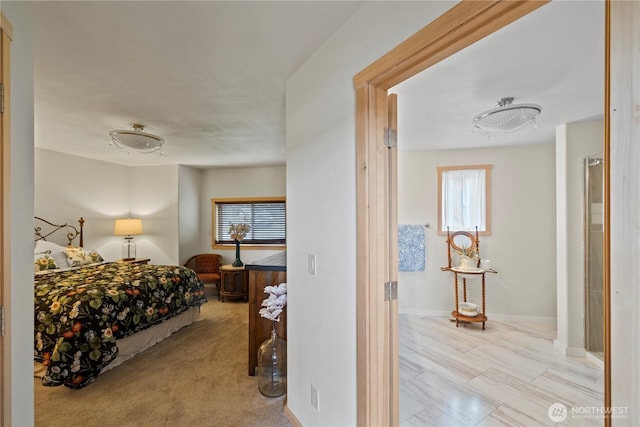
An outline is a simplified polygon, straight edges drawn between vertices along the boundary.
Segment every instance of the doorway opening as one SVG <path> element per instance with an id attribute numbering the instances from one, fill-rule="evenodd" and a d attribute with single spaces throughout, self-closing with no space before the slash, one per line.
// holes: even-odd
<path id="1" fill-rule="evenodd" d="M 397 395 L 384 395 L 382 378 L 387 378 L 389 356 L 384 353 L 388 350 L 379 344 L 388 341 L 388 334 L 397 324 L 397 319 L 386 317 L 385 294 L 375 288 L 384 278 L 389 266 L 389 254 L 375 249 L 378 242 L 390 239 L 390 233 L 384 230 L 390 219 L 384 212 L 387 199 L 378 196 L 383 194 L 381 186 L 388 188 L 388 180 L 379 181 L 384 175 L 373 153 L 385 147 L 384 126 L 387 92 L 390 88 L 426 69 L 545 4 L 547 2 L 462 2 L 353 77 L 356 90 L 356 136 L 358 171 L 357 176 L 357 198 L 358 224 L 367 225 L 358 229 L 358 281 L 358 423 L 367 425 L 374 424 L 396 424 L 398 419 L 388 418 L 389 414 L 397 413 Z M 609 380 L 605 378 L 605 406 L 610 402 L 607 384 Z M 397 356 L 397 348 L 390 351 Z M 605 366 L 605 377 L 608 371 Z"/>

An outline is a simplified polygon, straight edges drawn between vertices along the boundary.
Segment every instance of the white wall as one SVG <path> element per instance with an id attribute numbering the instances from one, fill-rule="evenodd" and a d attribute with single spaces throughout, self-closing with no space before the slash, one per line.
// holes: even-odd
<path id="1" fill-rule="evenodd" d="M 364 2 L 354 16 L 303 65 L 286 84 L 288 234 L 287 266 L 288 296 L 288 383 L 287 406 L 303 425 L 356 425 L 356 283 L 355 126 L 355 94 L 352 77 L 372 62 L 451 7 L 454 3 L 440 2 Z M 307 273 L 306 261 L 308 252 L 317 256 L 317 273 L 314 277 Z M 312 384 L 319 390 L 320 410 L 316 411 L 310 403 L 310 388 Z"/>
<path id="2" fill-rule="evenodd" d="M 200 217 L 200 228 L 201 232 L 200 253 L 218 253 L 223 256 L 223 263 L 231 263 L 235 258 L 235 247 L 231 247 L 227 250 L 223 249 L 211 249 L 212 228 L 211 203 L 211 198 L 244 198 L 267 197 L 279 197 L 286 196 L 286 168 L 282 166 L 273 166 L 269 167 L 241 168 L 218 168 L 205 170 L 203 174 Z M 241 260 L 246 264 L 276 253 L 281 251 L 275 250 L 250 249 L 241 245 Z"/>
<path id="3" fill-rule="evenodd" d="M 186 166 L 180 166 L 179 169 L 178 195 L 179 199 L 178 203 L 179 215 L 179 255 L 180 263 L 184 264 L 191 255 L 199 253 L 202 233 L 201 223 L 200 219 L 201 205 L 205 204 L 205 197 L 201 197 L 201 189 L 203 170 Z"/>
<path id="4" fill-rule="evenodd" d="M 33 321 L 33 287 L 24 285 L 33 282 L 32 249 L 34 202 L 33 198 L 34 166 L 33 160 L 34 132 L 33 80 L 32 31 L 32 2 L 20 2 L 2 1 L 2 11 L 14 26 L 14 39 L 11 45 L 11 170 L 9 215 L 5 238 L 10 241 L 10 251 L 4 254 L 6 263 L 11 266 L 11 277 L 8 291 L 5 295 L 8 312 L 7 317 L 7 335 L 4 340 L 4 354 L 11 363 L 11 378 L 4 378 L 3 381 L 10 381 L 11 405 L 11 420 L 9 425 L 18 426 L 28 426 L 34 424 L 32 363 L 33 347 L 33 339 L 31 332 Z"/>
<path id="5" fill-rule="evenodd" d="M 442 150 L 419 152 L 400 152 L 398 162 L 399 195 L 398 224 L 430 224 L 426 231 L 426 264 L 424 272 L 399 272 L 399 305 L 401 312 L 424 314 L 450 315 L 454 301 L 453 274 L 439 270 L 447 264 L 447 251 L 446 236 L 437 236 L 437 167 L 482 164 L 492 164 L 492 207 L 492 235 L 479 237 L 481 257 L 490 259 L 492 267 L 499 273 L 486 275 L 487 314 L 489 318 L 499 318 L 503 315 L 554 318 L 556 314 L 555 203 L 555 156 L 553 143 L 547 144 L 467 150 Z M 472 279 L 477 285 L 468 286 L 469 301 L 481 303 L 479 279 Z M 523 274 L 534 269 L 534 274 Z"/>
<path id="6" fill-rule="evenodd" d="M 130 195 L 128 190 L 129 172 L 127 167 L 43 149 L 35 148 L 35 180 L 34 195 L 35 215 L 58 224 L 67 223 L 78 227 L 78 218 L 83 217 L 86 221 L 84 231 L 84 243 L 85 247 L 97 250 L 107 261 L 121 258 L 122 237 L 113 236 L 114 218 L 128 216 Z"/>
<path id="7" fill-rule="evenodd" d="M 556 224 L 558 225 L 556 239 L 556 251 L 558 259 L 556 272 L 557 276 L 557 331 L 555 343 L 561 351 L 565 351 L 568 340 L 569 321 L 568 302 L 568 264 L 566 259 L 566 255 L 568 251 L 568 230 L 566 226 L 566 219 L 568 216 L 568 187 L 565 164 L 567 163 L 566 134 L 566 125 L 556 127 Z"/>
<path id="8" fill-rule="evenodd" d="M 132 217 L 139 217 L 143 219 L 144 235 L 134 237 L 137 244 L 137 257 L 146 258 L 151 258 L 151 263 L 157 264 L 180 265 L 179 248 L 178 189 L 178 165 L 173 165 L 163 166 L 130 167 L 129 174 L 130 213 Z"/>
<path id="9" fill-rule="evenodd" d="M 35 214 L 54 222 L 77 224 L 79 216 L 85 217 L 85 246 L 96 250 L 108 260 L 121 259 L 122 238 L 113 234 L 114 218 L 131 216 L 143 218 L 144 235 L 134 237 L 138 257 L 150 258 L 153 264 L 183 264 L 191 255 L 211 252 L 211 198 L 260 197 L 286 196 L 286 171 L 284 166 L 249 168 L 220 168 L 203 170 L 185 166 L 163 166 L 131 167 L 79 157 L 43 149 L 35 149 Z M 241 248 L 244 263 L 257 260 L 277 252 L 272 250 L 252 250 Z M 235 257 L 235 248 L 215 251 L 223 255 L 225 263 L 231 263 Z"/>
<path id="10" fill-rule="evenodd" d="M 556 169 L 558 210 L 557 221 L 558 236 L 557 247 L 558 272 L 557 276 L 558 312 L 558 331 L 556 344 L 569 355 L 580 356 L 584 354 L 585 258 L 585 165 L 586 157 L 602 155 L 604 146 L 603 135 L 603 122 L 599 120 L 565 124 L 559 127 L 556 133 L 556 146 L 557 160 Z"/>
<path id="11" fill-rule="evenodd" d="M 96 250 L 107 260 L 116 260 L 122 257 L 123 237 L 113 235 L 114 218 L 140 216 L 143 220 L 144 235 L 134 237 L 138 257 L 150 258 L 153 264 L 179 264 L 178 225 L 178 166 L 128 167 L 42 149 L 35 149 L 35 214 L 55 223 L 65 222 L 76 225 L 79 217 L 85 217 L 84 246 Z"/>

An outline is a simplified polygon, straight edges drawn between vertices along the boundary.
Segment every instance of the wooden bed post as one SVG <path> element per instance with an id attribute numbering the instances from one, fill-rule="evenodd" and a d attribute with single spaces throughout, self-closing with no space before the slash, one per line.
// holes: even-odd
<path id="1" fill-rule="evenodd" d="M 79 245 L 80 247 L 84 247 L 83 238 L 83 226 L 85 221 L 83 217 L 80 217 L 79 222 L 80 231 L 79 234 Z"/>

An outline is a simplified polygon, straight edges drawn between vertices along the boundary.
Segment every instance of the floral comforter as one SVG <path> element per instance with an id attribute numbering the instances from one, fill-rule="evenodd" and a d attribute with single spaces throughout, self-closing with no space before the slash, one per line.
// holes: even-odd
<path id="1" fill-rule="evenodd" d="M 102 369 L 118 356 L 116 339 L 125 337 L 207 302 L 202 282 L 198 279 L 194 271 L 185 267 L 132 264 L 113 262 L 35 276 L 35 346 L 34 357 L 48 368 L 41 382 L 47 386 L 64 385 L 71 388 L 81 388 L 94 381 Z"/>

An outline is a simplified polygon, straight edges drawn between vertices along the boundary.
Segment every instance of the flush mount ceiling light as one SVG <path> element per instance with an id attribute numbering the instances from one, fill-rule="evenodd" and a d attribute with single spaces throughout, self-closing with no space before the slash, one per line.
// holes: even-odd
<path id="1" fill-rule="evenodd" d="M 143 131 L 145 126 L 135 123 L 132 126 L 133 130 L 114 130 L 109 132 L 113 145 L 120 149 L 129 151 L 134 150 L 141 153 L 147 154 L 155 152 L 159 150 L 163 155 L 162 148 L 163 150 L 164 139 L 158 136 Z"/>
<path id="2" fill-rule="evenodd" d="M 531 124 L 536 125 L 536 118 L 541 112 L 541 106 L 534 104 L 513 104 L 514 97 L 507 97 L 498 99 L 496 108 L 483 112 L 473 118 L 474 132 L 491 136 L 492 133 L 504 133 L 517 131 Z"/>

